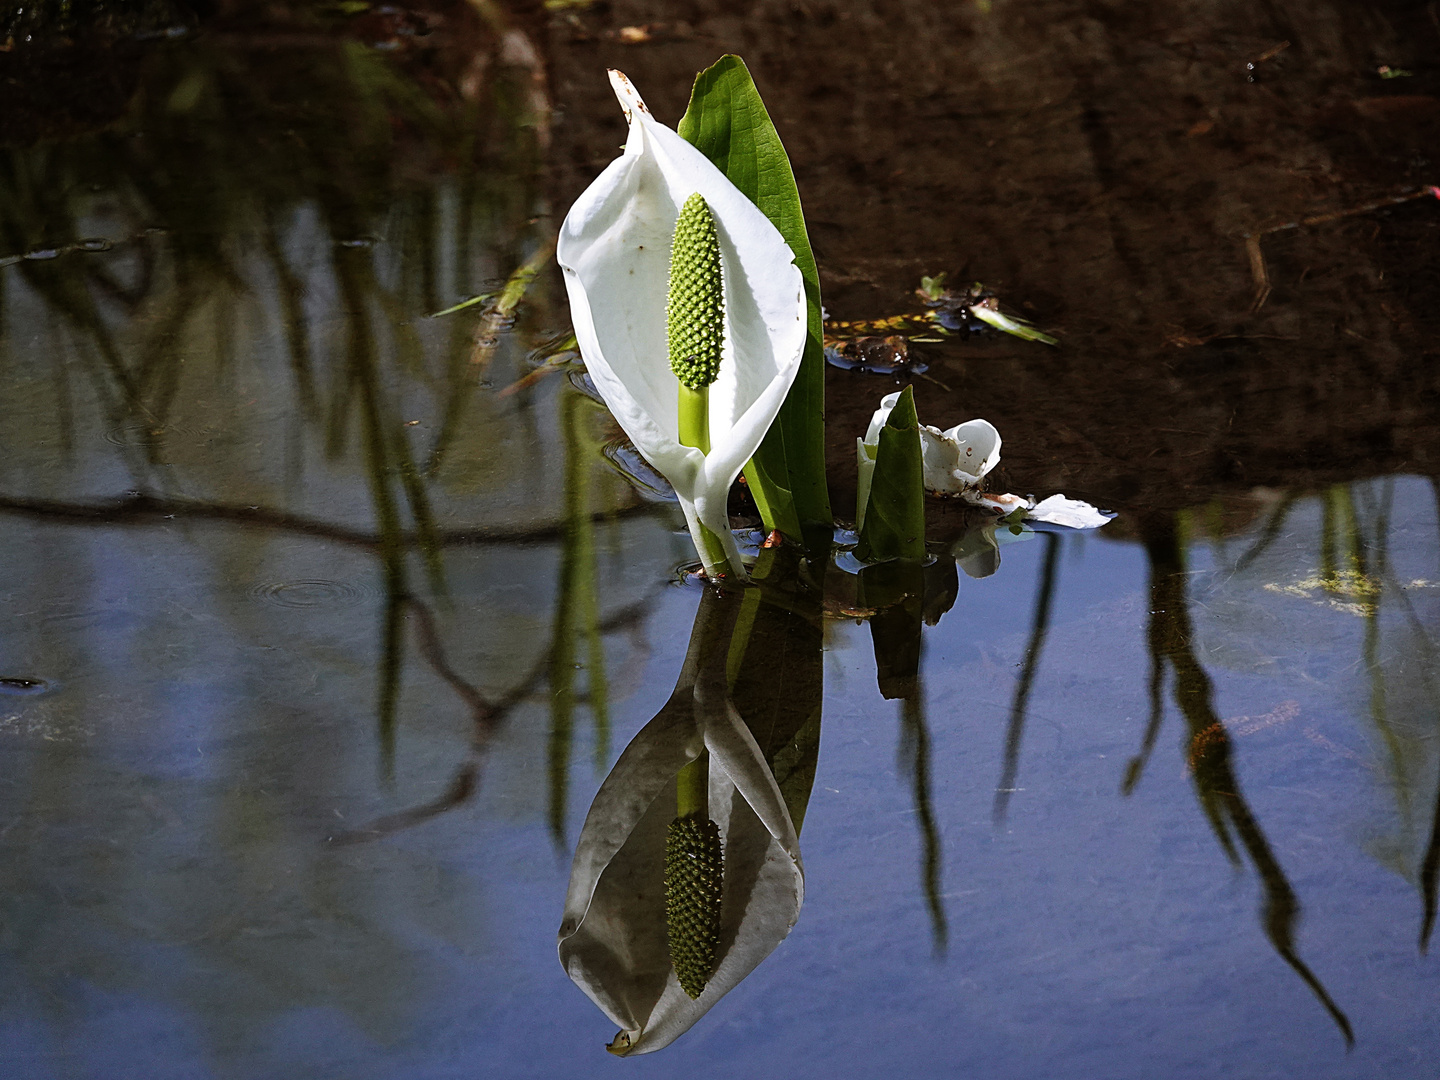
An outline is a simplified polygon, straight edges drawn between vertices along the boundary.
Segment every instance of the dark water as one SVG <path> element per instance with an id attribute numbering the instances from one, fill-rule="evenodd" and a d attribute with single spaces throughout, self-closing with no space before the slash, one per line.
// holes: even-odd
<path id="1" fill-rule="evenodd" d="M 121 6 L 6 12 L 0 104 L 0 1067 L 6 1077 L 570 1077 L 633 1069 L 654 1076 L 1417 1077 L 1434 1072 L 1440 967 L 1428 950 L 1440 876 L 1440 571 L 1439 232 L 1439 29 L 1433 5 L 643 3 L 299 8 Z M 746 56 L 794 160 L 832 316 L 856 321 L 915 311 L 921 274 L 981 281 L 1062 341 L 1058 349 L 993 335 L 915 346 L 920 418 L 940 426 L 986 416 L 1006 439 L 998 488 L 1085 497 L 1121 515 L 1097 534 L 1028 534 L 978 554 L 953 506 L 934 506 L 925 606 L 870 619 L 846 578 L 816 569 L 760 611 L 736 695 L 800 828 L 806 901 L 790 937 L 687 1033 L 657 1055 L 612 1063 L 602 1047 L 616 1032 L 555 960 L 572 852 L 591 800 L 621 751 L 673 693 L 693 629 L 716 601 L 674 573 L 693 553 L 677 511 L 646 483 L 560 341 L 570 324 L 549 251 L 559 216 L 625 137 L 602 69 L 623 67 L 664 122 L 678 118 L 695 71 L 726 50 Z M 842 518 L 853 506 L 853 441 L 896 378 L 832 369 L 827 386 L 834 502 Z M 436 319 L 429 315 L 483 292 L 491 300 Z"/>

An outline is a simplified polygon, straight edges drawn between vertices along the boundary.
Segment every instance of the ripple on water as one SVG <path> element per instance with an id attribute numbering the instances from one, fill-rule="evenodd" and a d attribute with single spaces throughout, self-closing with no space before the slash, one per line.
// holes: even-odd
<path id="1" fill-rule="evenodd" d="M 0 676 L 0 694 L 15 696 L 30 696 L 42 694 L 52 689 L 52 684 L 42 679 L 20 676 Z"/>
<path id="2" fill-rule="evenodd" d="M 647 500 L 656 502 L 677 500 L 674 490 L 667 480 L 645 460 L 628 440 L 620 438 L 611 441 L 602 447 L 602 453 L 609 464 Z"/>
<path id="3" fill-rule="evenodd" d="M 103 435 L 106 441 L 119 446 L 129 447 L 142 446 L 148 443 L 157 443 L 169 438 L 193 436 L 200 433 L 201 429 L 163 424 L 144 424 L 138 423 L 125 425 L 105 431 Z"/>
<path id="4" fill-rule="evenodd" d="M 249 590 L 250 599 L 289 608 L 343 607 L 356 605 L 374 597 L 377 591 L 371 587 L 351 582 L 316 579 L 257 584 Z"/>

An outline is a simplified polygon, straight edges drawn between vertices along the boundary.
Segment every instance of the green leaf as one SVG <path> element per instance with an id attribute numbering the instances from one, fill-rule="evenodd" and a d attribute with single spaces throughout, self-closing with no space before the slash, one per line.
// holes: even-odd
<path id="1" fill-rule="evenodd" d="M 925 525 L 922 453 L 918 421 L 911 387 L 906 386 L 879 434 L 877 454 L 856 555 L 864 562 L 878 562 L 893 559 L 921 562 L 925 556 L 924 529 Z"/>
<path id="2" fill-rule="evenodd" d="M 427 318 L 440 318 L 479 304 L 487 303 L 496 297 L 496 293 L 482 293 L 444 309 L 430 314 Z"/>
<path id="3" fill-rule="evenodd" d="M 777 529 L 783 534 L 792 538 L 803 538 L 803 528 L 792 493 L 784 483 L 769 475 L 766 469 L 769 460 L 758 453 L 745 467 L 745 480 L 760 512 L 767 529 Z"/>
<path id="4" fill-rule="evenodd" d="M 1028 341 L 1035 341 L 1054 346 L 1058 344 L 1056 339 L 1036 329 L 1026 321 L 1009 317 L 996 310 L 978 304 L 969 308 L 970 313 L 976 318 L 995 328 Z"/>
<path id="5" fill-rule="evenodd" d="M 829 543 L 832 525 L 824 453 L 824 382 L 823 333 L 818 274 L 805 225 L 798 191 L 787 154 L 744 62 L 728 54 L 697 76 L 688 109 L 677 128 L 680 135 L 703 152 L 774 223 L 790 247 L 803 277 L 808 307 L 808 336 L 800 371 L 778 416 L 745 473 L 767 529 L 777 529 L 797 541 L 806 541 L 806 534 Z"/>

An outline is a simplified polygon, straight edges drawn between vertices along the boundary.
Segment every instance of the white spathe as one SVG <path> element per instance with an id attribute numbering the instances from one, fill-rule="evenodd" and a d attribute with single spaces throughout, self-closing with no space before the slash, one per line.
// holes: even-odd
<path id="1" fill-rule="evenodd" d="M 776 948 L 797 922 L 804 896 L 804 875 L 797 834 L 780 789 L 757 743 L 731 701 L 726 670 L 727 650 L 697 631 L 673 696 L 625 748 L 593 801 L 577 843 L 558 943 L 559 958 L 568 975 L 620 1029 L 608 1049 L 621 1056 L 659 1050 L 683 1034 Z M 724 847 L 725 869 L 717 964 L 700 997 L 692 1000 L 681 987 L 673 971 L 667 942 L 664 879 L 666 835 L 676 810 L 675 776 L 704 749 L 709 751 L 708 816 L 718 824 Z"/>
<path id="2" fill-rule="evenodd" d="M 1001 437 L 993 425 L 982 419 L 974 419 L 944 431 L 929 425 L 920 425 L 924 489 L 933 494 L 957 495 L 978 489 L 985 476 L 993 469 L 1000 459 Z M 864 438 L 857 441 L 857 461 L 859 469 L 857 492 L 857 529 L 862 527 L 872 481 L 881 430 L 898 402 L 901 391 L 883 396 L 880 406 L 873 415 Z"/>
<path id="3" fill-rule="evenodd" d="M 1074 529 L 1091 529 L 1103 526 L 1113 517 L 1082 501 L 1070 499 L 1061 494 L 1055 494 L 1041 501 L 1027 512 L 1026 520 L 1039 521 Z"/>
<path id="4" fill-rule="evenodd" d="M 783 237 L 769 219 L 697 149 L 655 119 L 625 75 L 611 69 L 610 81 L 631 126 L 623 154 L 603 171 L 572 206 L 558 233 L 557 259 L 564 272 L 579 349 L 597 389 L 634 446 L 674 487 L 707 571 L 722 569 L 711 565 L 696 524 L 701 522 L 722 542 L 731 571 L 743 578 L 746 573 L 728 521 L 726 506 L 729 489 L 770 428 L 798 372 L 805 344 L 807 311 L 802 276 Z M 725 316 L 721 371 L 709 391 L 709 454 L 679 443 L 678 382 L 669 367 L 665 313 L 672 237 L 681 205 L 697 191 L 709 205 L 720 239 Z"/>
<path id="5" fill-rule="evenodd" d="M 1057 493 L 1036 504 L 1033 499 L 1013 494 L 992 494 L 983 491 L 983 480 L 999 462 L 1002 439 L 997 429 L 987 421 L 976 418 L 943 431 L 929 425 L 920 424 L 924 487 L 930 494 L 959 496 L 971 504 L 1005 516 L 1023 510 L 1025 520 L 1049 523 L 1072 529 L 1089 529 L 1101 527 L 1114 517 L 1086 503 Z M 885 395 L 870 422 L 865 438 L 857 440 L 858 483 L 857 488 L 857 530 L 862 526 L 872 483 L 880 432 L 899 399 L 900 391 Z"/>
<path id="6" fill-rule="evenodd" d="M 998 462 L 1000 457 L 1001 438 L 996 428 L 986 420 L 976 419 L 955 426 L 943 432 L 932 426 L 921 424 L 922 450 L 926 489 L 945 494 L 956 493 L 977 487 Z"/>
<path id="7" fill-rule="evenodd" d="M 978 486 L 1000 459 L 1001 437 L 993 425 L 982 419 L 974 419 L 943 431 L 931 425 L 920 424 L 925 489 L 936 494 L 956 494 Z M 878 447 L 879 434 L 900 397 L 900 391 L 885 395 L 873 416 L 863 442 L 869 446 Z"/>

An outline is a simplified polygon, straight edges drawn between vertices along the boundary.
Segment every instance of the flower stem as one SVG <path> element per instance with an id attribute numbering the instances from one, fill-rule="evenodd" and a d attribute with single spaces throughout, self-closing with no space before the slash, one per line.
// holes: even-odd
<path id="1" fill-rule="evenodd" d="M 707 455 L 710 450 L 708 415 L 708 385 L 692 389 L 681 382 L 678 388 L 678 427 L 679 441 L 683 445 L 697 448 Z M 727 563 L 727 556 L 720 540 L 706 526 L 697 523 L 700 534 L 695 539 L 707 572 L 725 567 Z"/>
<path id="2" fill-rule="evenodd" d="M 703 453 L 708 455 L 710 448 L 708 421 L 708 385 L 693 389 L 680 382 L 679 387 L 678 418 L 679 440 L 682 445 L 698 448 Z"/>
<path id="3" fill-rule="evenodd" d="M 676 816 L 682 818 L 687 817 L 708 818 L 708 787 L 709 751 L 702 751 L 698 757 L 681 768 L 677 776 Z"/>

